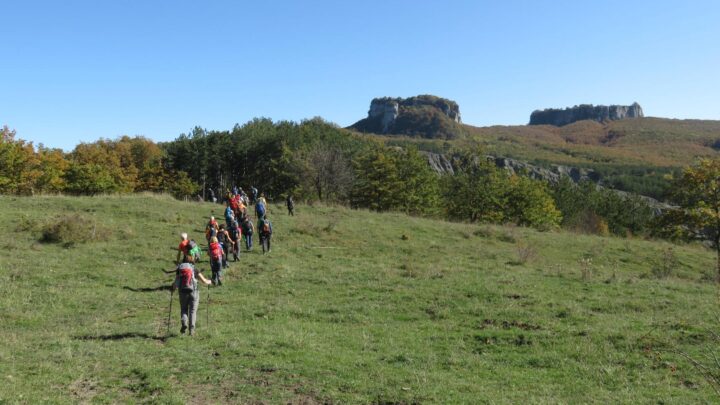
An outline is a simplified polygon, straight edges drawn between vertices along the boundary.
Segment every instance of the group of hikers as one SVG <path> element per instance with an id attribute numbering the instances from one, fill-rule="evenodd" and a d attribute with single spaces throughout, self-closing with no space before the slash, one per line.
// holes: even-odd
<path id="1" fill-rule="evenodd" d="M 253 236 L 257 230 L 263 254 L 270 253 L 273 227 L 268 217 L 268 209 L 266 197 L 252 185 L 249 196 L 242 189 L 235 186 L 232 191 L 228 190 L 224 197 L 225 208 L 224 213 L 225 223 L 219 224 L 215 217 L 211 216 L 205 228 L 205 236 L 212 277 L 208 280 L 197 267 L 202 255 L 202 248 L 185 233 L 180 233 L 181 241 L 177 249 L 175 279 L 171 287 L 171 307 L 172 305 L 172 294 L 177 288 L 179 295 L 181 318 L 181 334 L 188 333 L 193 336 L 199 301 L 198 279 L 206 285 L 223 286 L 223 270 L 229 267 L 228 262 L 231 254 L 234 261 L 239 261 L 241 254 L 241 244 L 244 240 L 245 250 L 250 251 L 253 247 Z M 294 202 L 291 194 L 285 199 L 289 215 L 294 216 Z M 257 229 L 254 225 L 248 209 L 253 204 L 257 222 Z"/>

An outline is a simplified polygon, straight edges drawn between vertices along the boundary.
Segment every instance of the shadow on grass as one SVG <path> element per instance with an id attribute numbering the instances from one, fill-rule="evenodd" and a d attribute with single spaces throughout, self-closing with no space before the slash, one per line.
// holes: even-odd
<path id="1" fill-rule="evenodd" d="M 90 341 L 115 341 L 127 339 L 137 338 L 153 340 L 164 342 L 168 337 L 160 336 L 152 336 L 145 333 L 127 332 L 129 333 L 122 333 L 106 335 L 85 335 L 75 336 L 74 338 L 79 340 Z"/>
<path id="2" fill-rule="evenodd" d="M 156 287 L 140 288 L 135 288 L 127 286 L 123 286 L 123 289 L 128 290 L 134 292 L 151 292 L 164 291 L 168 291 L 172 288 L 168 285 L 164 285 Z"/>

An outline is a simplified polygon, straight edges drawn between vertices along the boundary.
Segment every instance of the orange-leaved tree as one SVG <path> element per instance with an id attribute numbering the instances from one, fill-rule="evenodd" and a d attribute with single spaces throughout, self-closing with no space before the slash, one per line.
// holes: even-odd
<path id="1" fill-rule="evenodd" d="M 720 159 L 702 159 L 696 165 L 684 168 L 681 178 L 676 179 L 673 195 L 680 207 L 684 225 L 689 230 L 705 239 L 712 241 L 717 255 L 717 263 L 716 267 L 718 279 L 720 283 Z"/>

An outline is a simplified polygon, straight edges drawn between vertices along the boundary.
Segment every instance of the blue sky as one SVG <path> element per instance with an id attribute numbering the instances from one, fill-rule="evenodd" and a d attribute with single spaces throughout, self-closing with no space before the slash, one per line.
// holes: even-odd
<path id="1" fill-rule="evenodd" d="M 0 50 L 5 60 L 0 65 L 0 123 L 16 129 L 20 138 L 70 150 L 78 143 L 126 135 L 142 135 L 157 141 L 171 140 L 195 126 L 223 130 L 256 117 L 295 120 L 319 116 L 345 127 L 365 116 L 372 97 L 433 94 L 458 101 L 464 122 L 475 125 L 526 124 L 533 109 L 581 104 L 642 104 L 646 115 L 676 118 L 720 119 L 720 1 L 407 1 L 153 1 L 39 1 L 25 0 L 0 3 Z"/>

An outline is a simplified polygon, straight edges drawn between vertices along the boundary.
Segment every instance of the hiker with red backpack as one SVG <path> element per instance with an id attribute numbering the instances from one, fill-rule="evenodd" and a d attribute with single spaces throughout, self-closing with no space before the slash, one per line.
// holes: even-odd
<path id="1" fill-rule="evenodd" d="M 262 248 L 264 254 L 270 252 L 271 246 L 270 247 L 272 232 L 273 232 L 272 225 L 267 216 L 263 216 L 258 223 L 258 230 L 260 237 L 260 241 Z"/>
<path id="2" fill-rule="evenodd" d="M 222 285 L 222 273 L 223 251 L 222 247 L 218 241 L 217 237 L 212 237 L 209 244 L 208 251 L 210 258 L 212 276 L 211 278 L 213 285 Z"/>
<path id="3" fill-rule="evenodd" d="M 180 333 L 183 334 L 189 329 L 189 335 L 194 336 L 200 296 L 197 281 L 198 278 L 206 285 L 212 284 L 195 268 L 192 256 L 185 256 L 183 263 L 179 264 L 176 269 L 176 277 L 174 282 L 171 286 L 172 290 L 178 289 L 181 312 L 181 328 Z"/>

